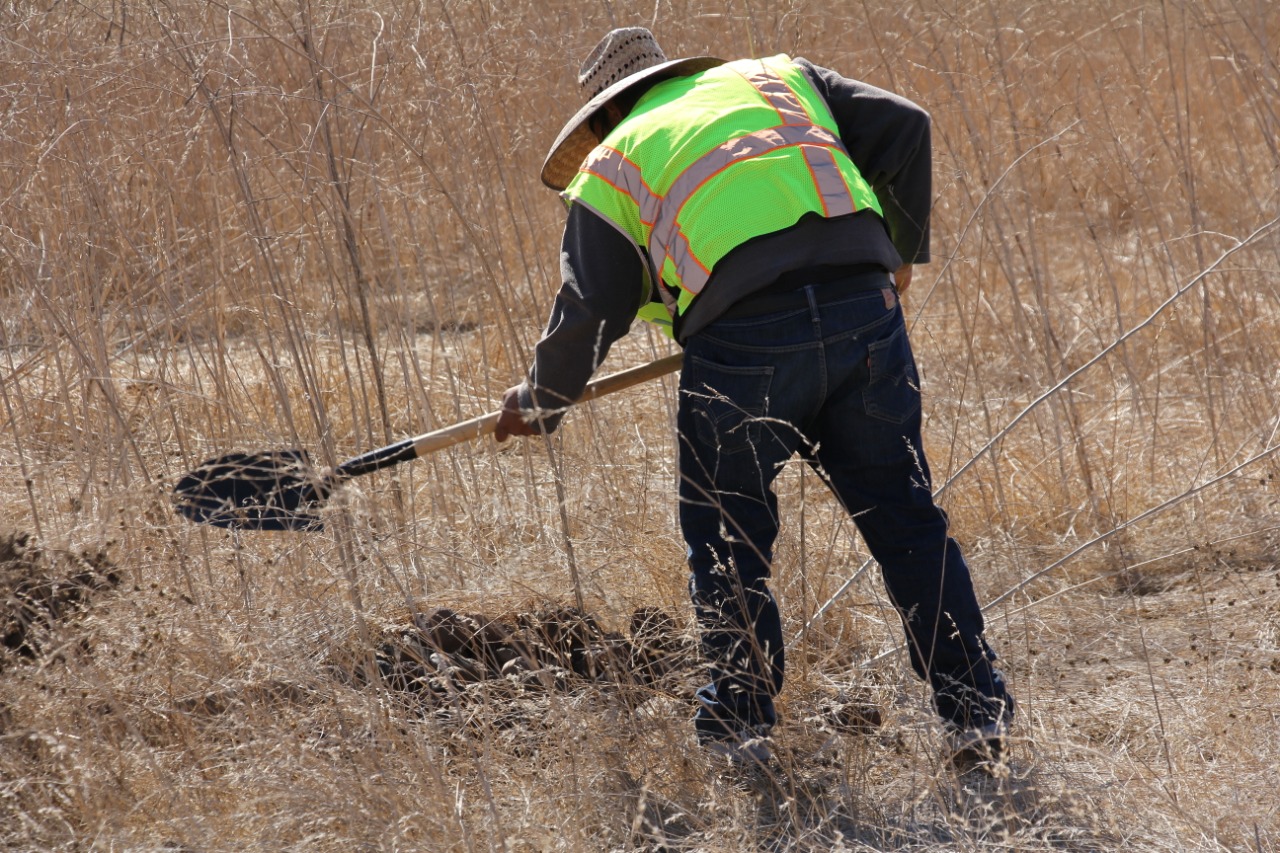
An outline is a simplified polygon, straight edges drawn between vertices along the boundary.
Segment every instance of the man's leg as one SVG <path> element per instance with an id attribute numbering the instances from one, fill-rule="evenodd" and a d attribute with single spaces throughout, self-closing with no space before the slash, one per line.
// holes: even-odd
<path id="1" fill-rule="evenodd" d="M 777 500 L 771 486 L 781 466 L 792 453 L 798 439 L 795 432 L 760 419 L 770 398 L 771 367 L 725 367 L 687 354 L 682 377 L 678 419 L 680 450 L 680 523 L 688 548 L 690 591 L 700 629 L 704 652 L 710 663 L 712 683 L 698 694 L 702 702 L 695 721 L 700 739 L 708 742 L 766 732 L 777 722 L 774 700 L 784 681 L 784 648 L 779 609 L 768 586 L 774 542 L 778 531 Z"/>
<path id="2" fill-rule="evenodd" d="M 960 729 L 971 729 L 1011 717 L 1014 704 L 994 663 L 995 656 L 983 637 L 984 625 L 968 568 L 956 542 L 949 537 L 947 515 L 933 503 L 930 473 L 921 443 L 920 386 L 899 308 L 896 316 L 872 341 L 848 340 L 826 349 L 827 364 L 846 365 L 846 372 L 827 400 L 823 413 L 811 433 L 821 471 L 854 518 L 874 558 L 880 563 L 887 589 L 902 618 L 914 670 L 931 685 L 938 714 Z"/>

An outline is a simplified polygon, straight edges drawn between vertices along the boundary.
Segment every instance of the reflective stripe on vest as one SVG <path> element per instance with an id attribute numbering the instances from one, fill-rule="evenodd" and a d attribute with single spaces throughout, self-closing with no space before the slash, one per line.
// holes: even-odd
<path id="1" fill-rule="evenodd" d="M 821 195 L 824 207 L 824 215 L 828 218 L 854 212 L 856 208 L 851 191 L 841 175 L 830 148 L 843 148 L 842 144 L 826 129 L 815 125 L 795 92 L 773 71 L 761 62 L 761 70 L 742 74 L 765 98 L 778 113 L 783 125 L 809 128 L 827 137 L 820 140 L 822 148 L 804 144 L 802 149 L 809 166 L 815 177 L 815 185 Z"/>
<path id="2" fill-rule="evenodd" d="M 680 288 L 677 310 L 684 311 L 709 280 L 711 269 L 699 259 L 678 221 L 683 208 L 710 181 L 731 166 L 786 149 L 796 149 L 807 168 L 815 194 L 809 203 L 821 205 L 821 214 L 828 218 L 853 213 L 860 207 L 841 167 L 840 155 L 862 189 L 864 206 L 879 207 L 855 169 L 836 134 L 820 124 L 807 110 L 803 99 L 781 74 L 761 59 L 732 63 L 727 66 L 743 78 L 777 115 L 779 124 L 729 139 L 698 157 L 678 173 L 661 196 L 648 185 L 641 166 L 610 145 L 599 145 L 582 164 L 581 171 L 607 184 L 632 201 L 641 228 L 649 233 L 631 234 L 633 240 L 646 245 L 655 275 L 661 278 L 668 259 Z"/>
<path id="3" fill-rule="evenodd" d="M 615 149 L 604 146 L 597 146 L 588 156 L 581 167 L 581 171 L 587 171 L 601 178 L 632 198 L 639 208 L 641 221 L 651 227 L 656 220 L 663 203 L 663 199 L 651 191 L 644 181 L 639 167 L 625 158 L 623 154 Z"/>

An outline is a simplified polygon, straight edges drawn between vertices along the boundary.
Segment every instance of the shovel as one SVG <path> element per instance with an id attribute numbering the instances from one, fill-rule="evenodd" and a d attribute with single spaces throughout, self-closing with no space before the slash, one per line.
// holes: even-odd
<path id="1" fill-rule="evenodd" d="M 231 453 L 208 460 L 178 481 L 172 497 L 178 512 L 194 522 L 235 529 L 262 530 L 319 530 L 324 526 L 317 511 L 336 489 L 350 479 L 421 457 L 429 453 L 493 433 L 500 413 L 493 412 L 434 431 L 400 441 L 356 456 L 327 471 L 316 470 L 305 451 L 297 449 L 273 450 L 256 453 Z M 589 384 L 578 402 L 595 399 L 673 372 L 681 366 L 682 355 L 677 353 L 638 367 L 612 374 Z"/>

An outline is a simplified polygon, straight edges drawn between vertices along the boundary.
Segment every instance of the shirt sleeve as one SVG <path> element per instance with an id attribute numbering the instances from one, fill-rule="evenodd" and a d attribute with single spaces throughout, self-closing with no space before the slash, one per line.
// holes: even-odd
<path id="1" fill-rule="evenodd" d="M 908 99 L 799 59 L 798 63 L 803 67 L 831 110 L 841 137 L 853 161 L 880 201 L 891 240 L 906 263 L 923 264 L 930 260 L 929 235 L 929 215 L 932 203 L 932 180 L 931 119 L 925 110 Z"/>
<path id="2" fill-rule="evenodd" d="M 520 392 L 520 409 L 535 416 L 544 430 L 553 432 L 567 408 L 582 395 L 588 381 L 605 358 L 612 344 L 628 332 L 638 310 L 648 301 L 648 287 L 644 264 L 636 246 L 611 224 L 582 204 L 571 205 L 560 251 L 562 285 L 556 297 L 544 332 L 535 349 L 534 363 Z"/>

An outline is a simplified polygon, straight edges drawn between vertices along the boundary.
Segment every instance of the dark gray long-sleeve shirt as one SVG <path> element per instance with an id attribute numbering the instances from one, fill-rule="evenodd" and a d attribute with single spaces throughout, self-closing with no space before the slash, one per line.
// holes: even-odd
<path id="1" fill-rule="evenodd" d="M 925 264 L 929 259 L 929 212 L 932 201 L 930 119 L 926 111 L 904 98 L 797 59 L 830 107 L 844 146 L 881 203 L 884 219 L 868 210 L 830 219 L 808 214 L 790 228 L 756 238 L 734 249 L 716 265 L 702 293 L 694 300 L 676 329 L 681 342 L 700 331 L 736 302 L 778 280 L 783 274 L 823 266 L 877 264 L 892 272 L 904 263 Z M 638 310 L 657 295 L 648 282 L 645 259 L 630 238 L 582 204 L 569 209 L 561 250 L 562 283 L 520 399 L 522 410 L 541 410 L 543 427 L 554 429 L 564 408 L 578 397 L 613 343 L 628 332 Z"/>

